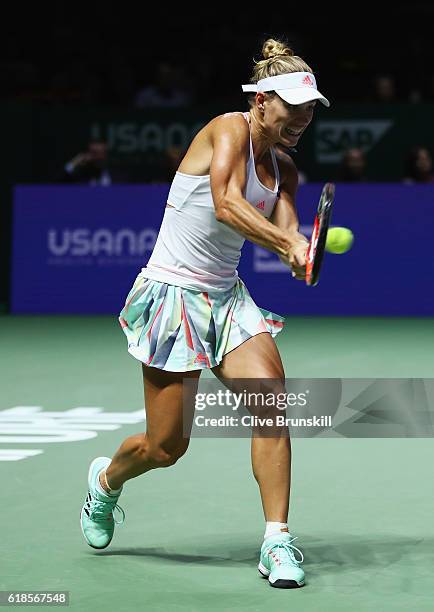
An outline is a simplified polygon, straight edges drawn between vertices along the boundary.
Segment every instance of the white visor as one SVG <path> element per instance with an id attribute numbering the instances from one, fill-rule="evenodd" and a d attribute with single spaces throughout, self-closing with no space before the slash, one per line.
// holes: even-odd
<path id="1" fill-rule="evenodd" d="M 314 75 L 309 72 L 294 72 L 265 78 L 260 80 L 255 84 L 242 85 L 243 92 L 265 92 L 274 91 L 284 100 L 289 104 L 298 105 L 314 100 L 319 100 L 324 106 L 329 107 L 331 103 L 317 89 L 316 81 Z"/>

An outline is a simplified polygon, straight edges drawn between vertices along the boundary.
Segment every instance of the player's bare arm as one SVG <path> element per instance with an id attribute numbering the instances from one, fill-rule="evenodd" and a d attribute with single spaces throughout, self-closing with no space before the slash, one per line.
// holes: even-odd
<path id="1" fill-rule="evenodd" d="M 288 234 L 294 244 L 293 253 L 297 255 L 297 260 L 301 261 L 305 260 L 306 252 L 308 245 L 308 241 L 306 237 L 299 232 L 299 222 L 296 205 L 296 194 L 298 186 L 298 173 L 295 165 L 290 156 L 276 149 L 281 178 L 281 182 L 279 192 L 279 197 L 269 221 Z M 301 266 L 293 265 L 293 271 L 298 279 L 304 279 L 305 275 L 305 262 Z"/>
<path id="2" fill-rule="evenodd" d="M 241 114 L 227 117 L 222 116 L 215 126 L 213 133 L 213 156 L 211 162 L 211 186 L 216 213 L 216 218 L 241 234 L 247 239 L 279 255 L 282 260 L 289 265 L 304 266 L 304 258 L 300 251 L 298 234 L 285 231 L 265 218 L 248 203 L 243 196 L 246 183 L 246 166 L 248 158 L 249 126 Z"/>

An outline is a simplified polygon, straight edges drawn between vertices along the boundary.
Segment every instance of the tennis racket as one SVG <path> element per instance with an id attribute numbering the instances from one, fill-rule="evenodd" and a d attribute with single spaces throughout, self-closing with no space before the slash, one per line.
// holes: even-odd
<path id="1" fill-rule="evenodd" d="M 313 229 L 306 256 L 306 284 L 309 286 L 314 286 L 318 284 L 320 271 L 324 254 L 327 234 L 330 223 L 335 191 L 335 185 L 332 183 L 326 183 L 323 188 L 315 217 Z"/>

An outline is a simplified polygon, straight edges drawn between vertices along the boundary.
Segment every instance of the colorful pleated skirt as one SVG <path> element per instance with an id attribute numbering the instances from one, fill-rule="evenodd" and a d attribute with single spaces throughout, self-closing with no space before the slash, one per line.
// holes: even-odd
<path id="1" fill-rule="evenodd" d="M 231 351 L 251 337 L 267 331 L 274 337 L 283 328 L 284 318 L 271 312 L 259 308 L 255 303 L 242 280 L 238 279 L 234 287 L 225 292 L 213 294 L 184 288 L 145 278 L 139 274 L 127 298 L 119 317 L 120 324 L 127 338 L 129 353 L 145 365 L 173 372 L 182 372 L 214 367 L 222 361 L 224 355 Z"/>

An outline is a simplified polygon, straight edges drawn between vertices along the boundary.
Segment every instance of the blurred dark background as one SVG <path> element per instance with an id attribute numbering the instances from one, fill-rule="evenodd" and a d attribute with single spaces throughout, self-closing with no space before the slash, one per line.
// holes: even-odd
<path id="1" fill-rule="evenodd" d="M 7 307 L 13 186 L 25 183 L 83 183 L 96 185 L 169 182 L 193 134 L 214 115 L 246 108 L 246 100 L 241 91 L 241 84 L 249 81 L 254 58 L 260 59 L 262 42 L 269 36 L 284 39 L 314 69 L 320 90 L 333 102 L 330 110 L 318 108 L 316 119 L 300 144 L 295 159 L 300 171 L 300 182 L 332 180 L 343 181 L 432 182 L 434 78 L 432 40 L 434 3 L 415 1 L 383 6 L 371 3 L 317 6 L 312 4 L 259 7 L 210 6 L 182 11 L 166 7 L 116 6 L 98 2 L 86 5 L 50 5 L 9 8 L 0 46 L 0 117 L 3 144 L 0 155 L 3 172 L 0 179 L 1 266 L 0 303 Z"/>
<path id="2" fill-rule="evenodd" d="M 160 63 L 166 63 L 172 70 L 173 84 L 185 89 L 195 103 L 239 102 L 240 83 L 249 78 L 252 56 L 258 58 L 262 40 L 269 36 L 284 36 L 292 46 L 313 68 L 331 99 L 341 102 L 372 102 L 381 101 L 418 102 L 434 100 L 432 27 L 434 14 L 434 3 L 416 1 L 383 6 L 366 3 L 350 6 L 281 6 L 264 14 L 263 10 L 247 10 L 243 7 L 220 7 L 220 17 L 212 7 L 175 13 L 153 7 L 152 14 L 146 12 L 146 4 L 139 8 L 142 15 L 129 10 L 111 10 L 108 5 L 96 2 L 86 6 L 86 10 L 67 11 L 63 5 L 56 5 L 44 15 L 44 8 L 27 7 L 23 17 L 16 8 L 14 18 L 9 19 L 1 43 L 1 95 L 3 100 L 80 106 L 92 104 L 134 108 L 138 92 L 158 80 Z M 395 92 L 383 101 L 375 89 L 374 81 L 377 76 L 392 77 Z"/>

